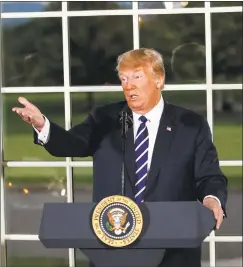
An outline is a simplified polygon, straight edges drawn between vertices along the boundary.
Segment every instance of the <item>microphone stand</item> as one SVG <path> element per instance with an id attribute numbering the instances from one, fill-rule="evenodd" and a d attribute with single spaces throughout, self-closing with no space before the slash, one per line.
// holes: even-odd
<path id="1" fill-rule="evenodd" d="M 120 121 L 122 125 L 122 164 L 121 181 L 121 195 L 124 196 L 125 194 L 125 143 L 127 136 L 127 131 L 129 127 L 129 126 L 132 122 L 132 119 L 127 112 L 123 111 L 122 110 Z"/>

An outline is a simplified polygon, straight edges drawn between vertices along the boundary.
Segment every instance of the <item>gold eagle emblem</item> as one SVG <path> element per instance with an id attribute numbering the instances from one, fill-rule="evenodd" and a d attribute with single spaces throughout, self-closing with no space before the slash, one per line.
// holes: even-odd
<path id="1" fill-rule="evenodd" d="M 109 223 L 107 224 L 107 228 L 111 231 L 115 233 L 116 235 L 120 235 L 121 233 L 125 233 L 127 229 L 130 225 L 130 224 L 128 221 L 127 224 L 126 222 L 128 213 L 123 210 L 124 209 L 118 208 L 114 208 L 107 212 L 108 219 Z"/>

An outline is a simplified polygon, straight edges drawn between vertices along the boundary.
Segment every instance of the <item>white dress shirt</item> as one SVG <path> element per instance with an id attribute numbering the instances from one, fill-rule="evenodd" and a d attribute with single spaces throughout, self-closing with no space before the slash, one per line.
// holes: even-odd
<path id="1" fill-rule="evenodd" d="M 49 139 L 50 129 L 50 123 L 48 119 L 42 114 L 45 119 L 45 123 L 43 128 L 41 132 L 40 132 L 33 126 L 34 129 L 38 135 L 38 141 L 43 145 L 47 143 Z"/>
<path id="2" fill-rule="evenodd" d="M 164 106 L 164 101 L 162 97 L 161 98 L 158 104 L 151 110 L 146 114 L 143 115 L 147 118 L 147 120 L 146 124 L 148 131 L 149 139 L 148 158 L 148 170 L 150 169 L 152 157 L 153 152 L 156 138 L 160 122 L 161 116 L 163 112 Z M 134 112 L 133 113 L 133 117 L 134 135 L 134 140 L 135 142 L 137 132 L 141 122 L 139 119 L 141 115 Z"/>
<path id="3" fill-rule="evenodd" d="M 153 152 L 159 126 L 161 117 L 164 109 L 164 101 L 162 96 L 161 96 L 160 100 L 156 106 L 146 114 L 143 115 L 147 118 L 147 120 L 146 125 L 148 129 L 149 140 L 148 159 L 148 170 L 150 169 L 152 157 Z M 45 119 L 45 124 L 41 132 L 40 132 L 33 126 L 38 135 L 38 141 L 43 145 L 47 143 L 49 139 L 50 131 L 50 123 L 48 119 L 43 115 Z M 139 120 L 140 114 L 133 112 L 133 119 L 134 135 L 134 139 L 135 141 L 137 131 L 141 122 Z M 210 197 L 216 199 L 219 203 L 221 206 L 221 203 L 218 198 L 212 195 L 208 195 L 203 199 Z"/>

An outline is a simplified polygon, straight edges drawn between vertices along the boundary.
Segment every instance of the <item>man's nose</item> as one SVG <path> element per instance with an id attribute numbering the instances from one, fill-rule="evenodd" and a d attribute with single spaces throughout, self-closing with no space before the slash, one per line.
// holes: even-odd
<path id="1" fill-rule="evenodd" d="M 128 81 L 126 85 L 126 89 L 129 90 L 133 89 L 134 87 L 135 89 L 135 85 L 130 81 Z"/>

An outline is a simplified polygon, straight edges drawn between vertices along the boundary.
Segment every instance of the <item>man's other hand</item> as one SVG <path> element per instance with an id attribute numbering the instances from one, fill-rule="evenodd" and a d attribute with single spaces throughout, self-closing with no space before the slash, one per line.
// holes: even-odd
<path id="1" fill-rule="evenodd" d="M 12 110 L 12 111 L 17 113 L 23 120 L 32 125 L 39 131 L 40 131 L 43 129 L 45 122 L 45 120 L 42 114 L 38 108 L 31 103 L 26 99 L 22 97 L 19 97 L 18 100 L 24 107 L 14 107 Z"/>
<path id="2" fill-rule="evenodd" d="M 211 210 L 213 211 L 216 222 L 217 221 L 216 225 L 216 229 L 219 229 L 223 221 L 223 219 L 224 213 L 218 201 L 215 199 L 211 197 L 207 197 L 209 198 L 204 199 L 203 204 L 205 206 Z"/>

